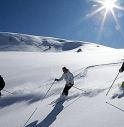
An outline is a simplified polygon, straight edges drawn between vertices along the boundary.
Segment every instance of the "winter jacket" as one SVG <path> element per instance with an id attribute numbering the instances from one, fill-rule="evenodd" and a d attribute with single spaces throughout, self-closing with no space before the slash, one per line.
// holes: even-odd
<path id="1" fill-rule="evenodd" d="M 66 81 L 66 85 L 71 86 L 69 85 L 74 85 L 74 78 L 73 74 L 69 71 L 67 73 L 63 73 L 63 75 L 57 80 L 60 81 L 64 79 Z"/>
<path id="2" fill-rule="evenodd" d="M 124 70 L 124 63 L 123 62 L 121 69 L 123 73 Z"/>
<path id="3" fill-rule="evenodd" d="M 0 91 L 4 88 L 5 84 L 5 82 L 1 75 L 0 76 Z"/>

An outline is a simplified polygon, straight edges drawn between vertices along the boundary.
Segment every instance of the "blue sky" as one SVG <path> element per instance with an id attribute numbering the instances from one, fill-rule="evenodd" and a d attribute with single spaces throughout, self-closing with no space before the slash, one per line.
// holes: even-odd
<path id="1" fill-rule="evenodd" d="M 108 13 L 102 30 L 100 33 L 100 28 L 103 18 L 103 14 L 105 10 L 102 11 L 93 16 L 89 17 L 86 16 L 99 8 L 95 3 L 89 0 L 0 0 L 0 31 L 3 32 L 15 32 L 29 34 L 45 36 L 49 36 L 68 39 L 73 40 L 80 40 L 98 43 L 101 44 L 108 46 L 119 48 L 124 48 L 124 11 L 123 11 L 116 9 L 114 11 L 121 29 L 117 29 L 118 27 L 111 13 Z M 121 6 L 124 6 L 124 0 L 118 0 Z"/>

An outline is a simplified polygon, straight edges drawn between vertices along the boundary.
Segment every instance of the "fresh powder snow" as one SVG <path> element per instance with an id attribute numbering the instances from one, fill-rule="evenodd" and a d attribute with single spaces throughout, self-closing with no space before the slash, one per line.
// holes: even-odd
<path id="1" fill-rule="evenodd" d="M 124 115 L 124 112 L 121 111 L 107 104 L 106 105 L 106 101 L 111 103 L 124 110 L 124 99 L 122 91 L 120 90 L 118 86 L 124 79 L 124 73 L 120 73 L 112 88 L 106 97 L 106 93 L 111 85 L 119 70 L 123 62 L 124 58 L 124 49 L 116 49 L 100 45 L 94 43 L 78 41 L 74 41 L 50 37 L 27 35 L 16 33 L 0 33 L 0 73 L 3 77 L 5 79 L 6 85 L 4 89 L 12 93 L 12 94 L 2 91 L 3 96 L 0 99 L 0 127 L 23 127 L 25 124 L 25 127 L 123 127 L 124 125 L 123 119 Z M 65 81 L 55 82 L 45 98 L 44 96 L 54 81 L 55 78 L 59 78 L 62 74 L 62 67 L 65 66 L 74 74 L 75 85 L 69 91 L 68 99 L 53 106 L 49 104 L 60 96 L 65 84 Z M 116 97 L 114 98 L 112 97 L 117 94 L 122 94 L 121 98 Z M 30 119 L 29 118 L 33 112 L 37 107 L 36 111 Z M 77 51 L 80 49 L 80 52 Z M 29 119 L 27 123 L 26 122 Z"/>

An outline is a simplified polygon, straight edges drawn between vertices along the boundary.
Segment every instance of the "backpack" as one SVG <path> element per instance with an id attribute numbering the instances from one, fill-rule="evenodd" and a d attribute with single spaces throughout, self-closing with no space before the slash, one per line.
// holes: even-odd
<path id="1" fill-rule="evenodd" d="M 0 90 L 2 90 L 4 88 L 5 84 L 5 82 L 2 76 L 0 74 Z"/>

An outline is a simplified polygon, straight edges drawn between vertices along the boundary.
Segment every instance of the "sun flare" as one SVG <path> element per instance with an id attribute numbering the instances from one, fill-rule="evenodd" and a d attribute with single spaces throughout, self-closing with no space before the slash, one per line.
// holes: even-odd
<path id="1" fill-rule="evenodd" d="M 106 0 L 102 2 L 101 1 L 102 6 L 108 11 L 112 11 L 115 6 L 116 8 L 116 1 L 114 0 Z"/>
<path id="2" fill-rule="evenodd" d="M 94 3 L 93 6 L 94 7 L 98 8 L 92 12 L 86 16 L 88 17 L 92 17 L 96 15 L 97 14 L 99 14 L 99 17 L 102 13 L 103 15 L 103 16 L 100 27 L 99 35 L 101 34 L 104 27 L 105 22 L 107 17 L 110 16 L 112 16 L 116 24 L 117 27 L 118 25 L 119 30 L 121 29 L 118 19 L 117 15 L 115 11 L 115 9 L 119 11 L 119 10 L 124 12 L 124 7 L 122 6 L 120 6 L 119 1 L 120 0 L 90 0 Z M 107 14 L 110 13 L 109 15 Z"/>

